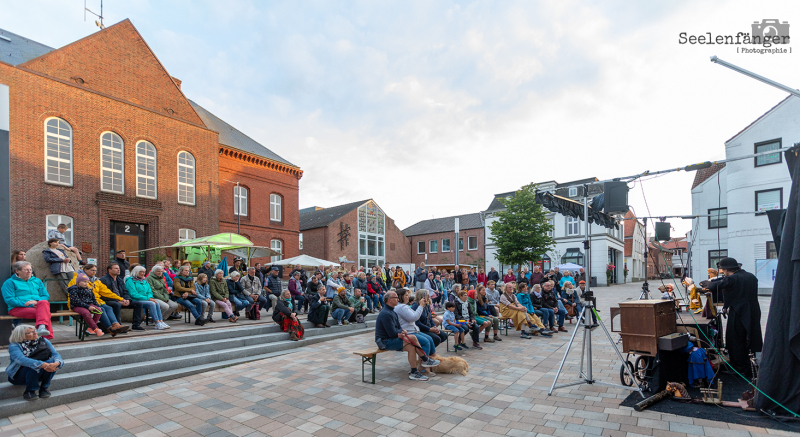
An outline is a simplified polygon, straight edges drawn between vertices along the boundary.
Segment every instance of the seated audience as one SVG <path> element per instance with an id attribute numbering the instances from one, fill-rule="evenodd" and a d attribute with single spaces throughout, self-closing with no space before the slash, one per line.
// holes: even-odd
<path id="1" fill-rule="evenodd" d="M 227 282 L 224 278 L 224 271 L 220 269 L 215 270 L 215 275 L 210 282 L 210 293 L 215 304 L 221 307 L 223 311 L 224 317 L 228 317 L 229 322 L 235 323 L 238 319 L 238 316 L 234 315 L 232 305 L 233 305 L 229 298 L 229 290 Z"/>
<path id="2" fill-rule="evenodd" d="M 456 304 L 449 301 L 445 305 L 445 311 L 443 315 L 443 323 L 444 329 L 453 333 L 454 341 L 454 351 L 461 351 L 461 345 L 465 343 L 465 333 L 469 331 L 469 329 L 466 324 L 458 322 L 455 313 Z"/>
<path id="3" fill-rule="evenodd" d="M 270 307 L 274 308 L 277 302 L 281 295 L 282 290 L 282 283 L 281 279 L 279 275 L 280 270 L 277 266 L 273 266 L 270 270 L 270 272 L 266 279 L 267 283 L 263 285 L 269 290 L 269 295 L 266 296 L 270 301 L 266 309 L 269 309 Z"/>
<path id="4" fill-rule="evenodd" d="M 58 239 L 52 238 L 47 241 L 48 248 L 43 251 L 43 258 L 49 265 L 51 273 L 58 281 L 59 286 L 61 286 L 66 295 L 67 285 L 72 277 L 75 270 L 72 265 L 70 259 L 65 252 L 66 248 L 60 244 Z"/>
<path id="5" fill-rule="evenodd" d="M 216 304 L 210 293 L 210 286 L 208 280 L 208 276 L 204 273 L 199 273 L 195 282 L 195 292 L 198 299 L 200 299 L 202 307 L 201 314 L 207 310 L 205 321 L 208 323 L 214 323 L 213 314 Z"/>
<path id="6" fill-rule="evenodd" d="M 179 268 L 179 272 L 174 279 L 174 291 L 172 297 L 177 303 L 190 311 L 195 320 L 195 325 L 203 326 L 207 321 L 203 316 L 203 300 L 198 297 L 195 286 L 190 265 L 184 265 Z"/>
<path id="7" fill-rule="evenodd" d="M 114 302 L 118 304 L 123 300 L 122 297 L 114 293 L 110 290 L 96 277 L 97 271 L 97 266 L 90 264 L 86 264 L 83 269 L 83 274 L 85 274 L 89 281 L 88 287 L 92 290 L 96 301 L 99 305 L 102 312 L 98 324 L 104 333 L 110 333 L 113 337 L 120 333 L 126 333 L 129 328 L 120 324 L 112 306 L 107 303 Z M 77 284 L 78 275 L 76 273 L 68 285 L 71 287 Z"/>
<path id="8" fill-rule="evenodd" d="M 305 290 L 304 301 L 304 309 L 306 314 L 310 314 L 310 305 L 312 300 L 318 299 L 318 290 L 320 287 L 320 274 L 318 273 L 313 275 L 307 283 Z"/>
<path id="9" fill-rule="evenodd" d="M 319 286 L 317 289 L 317 295 L 314 299 L 310 299 L 311 302 L 308 314 L 308 321 L 315 324 L 315 327 L 319 328 L 324 327 L 331 327 L 327 323 L 328 316 L 331 308 L 325 295 L 326 291 L 325 287 Z M 309 283 L 310 286 L 313 283 Z"/>
<path id="10" fill-rule="evenodd" d="M 210 261 L 205 261 L 202 266 L 198 269 L 198 277 L 200 273 L 206 274 L 207 278 L 212 278 L 214 275 L 214 269 Z"/>
<path id="11" fill-rule="evenodd" d="M 26 261 L 17 261 L 12 266 L 13 275 L 2 284 L 2 296 L 7 306 L 9 315 L 25 319 L 34 319 L 36 324 L 36 333 L 47 339 L 52 339 L 53 335 L 49 297 L 43 282 L 32 275 L 32 268 L 30 263 Z"/>
<path id="12" fill-rule="evenodd" d="M 14 385 L 25 385 L 25 390 L 23 394 L 23 399 L 30 401 L 36 400 L 38 390 L 38 398 L 48 398 L 52 395 L 48 390 L 52 379 L 58 369 L 63 367 L 64 361 L 47 339 L 39 337 L 33 326 L 22 324 L 13 329 L 9 341 L 8 351 L 10 362 L 5 371 L 9 382 Z"/>
<path id="13" fill-rule="evenodd" d="M 240 316 L 240 310 L 247 310 L 253 303 L 252 299 L 244 295 L 243 287 L 240 281 L 241 275 L 238 270 L 232 270 L 227 281 L 227 285 L 229 293 L 229 298 L 234 308 L 234 315 L 238 317 Z"/>
<path id="14" fill-rule="evenodd" d="M 130 295 L 126 287 L 124 278 L 121 274 L 120 268 L 118 263 L 114 263 L 107 266 L 107 274 L 99 279 L 99 280 L 110 293 L 121 298 L 121 300 L 114 300 L 110 298 L 104 304 L 111 308 L 115 319 L 119 322 L 121 319 L 121 308 L 129 308 L 133 309 L 132 325 L 130 329 L 134 331 L 145 331 L 141 326 L 142 306 L 141 302 L 132 300 Z M 123 334 L 126 330 L 127 326 L 123 326 Z M 103 320 L 101 316 L 101 324 Z"/>
<path id="15" fill-rule="evenodd" d="M 535 326 L 534 322 L 532 322 L 527 313 L 527 309 L 519 303 L 514 293 L 514 284 L 510 282 L 504 284 L 503 293 L 500 298 L 499 310 L 502 317 L 510 319 L 513 323 L 516 330 L 521 332 L 520 337 L 527 339 L 532 338 L 522 326 L 527 326 L 533 333 L 539 333 L 545 336 L 552 335 L 543 333 L 544 329 Z"/>
<path id="16" fill-rule="evenodd" d="M 430 358 L 422 349 L 420 343 L 416 336 L 410 335 L 401 328 L 398 315 L 395 313 L 394 308 L 398 303 L 398 295 L 393 291 L 388 291 L 385 296 L 385 304 L 378 316 L 376 322 L 375 338 L 377 343 L 385 349 L 395 351 L 407 351 L 408 355 L 408 362 L 411 368 L 409 375 L 410 380 L 428 381 L 428 377 L 424 376 L 418 369 L 419 365 L 418 356 L 422 367 L 434 367 L 440 364 L 440 361 Z"/>
<path id="17" fill-rule="evenodd" d="M 289 280 L 288 285 L 288 289 L 292 297 L 293 303 L 293 307 L 299 315 L 304 313 L 303 308 L 305 299 L 303 291 L 303 287 L 301 277 L 301 271 L 295 270 Z"/>
<path id="18" fill-rule="evenodd" d="M 132 269 L 131 274 L 125 281 L 125 285 L 132 299 L 132 300 L 141 302 L 144 309 L 148 310 L 155 323 L 155 328 L 159 330 L 167 329 L 170 327 L 163 320 L 160 303 L 159 305 L 160 300 L 155 299 L 150 283 L 145 276 L 146 269 L 141 266 L 137 266 Z"/>
<path id="19" fill-rule="evenodd" d="M 337 295 L 333 298 L 332 307 L 332 316 L 336 321 L 337 325 L 348 325 L 350 316 L 354 313 L 354 309 L 346 295 L 346 291 L 344 288 L 340 288 Z"/>
<path id="20" fill-rule="evenodd" d="M 47 239 L 57 239 L 61 247 L 74 253 L 80 264 L 84 264 L 82 260 L 81 253 L 79 249 L 75 247 L 67 246 L 66 239 L 64 233 L 68 232 L 68 226 L 62 223 L 58 225 L 56 229 L 51 229 L 47 234 Z"/>
<path id="21" fill-rule="evenodd" d="M 382 308 L 384 292 L 381 288 L 376 278 L 373 276 L 367 283 L 367 292 L 372 304 L 372 308 L 373 312 L 379 311 Z"/>
<path id="22" fill-rule="evenodd" d="M 93 290 L 89 288 L 89 279 L 83 272 L 76 274 L 76 283 L 68 288 L 67 293 L 69 306 L 71 310 L 80 314 L 87 326 L 87 332 L 101 337 L 104 333 L 97 325 L 103 312 L 95 298 Z"/>
<path id="23" fill-rule="evenodd" d="M 471 309 L 468 300 L 468 291 L 460 290 L 457 296 L 456 305 L 456 315 L 459 320 L 464 320 L 471 331 L 471 335 L 473 342 L 473 347 L 480 350 L 482 349 L 479 343 L 479 335 L 481 331 L 487 331 L 491 326 L 491 322 L 486 321 L 481 324 L 476 321 L 475 314 Z M 460 346 L 465 349 L 468 349 L 465 343 Z"/>
<path id="24" fill-rule="evenodd" d="M 433 340 L 430 336 L 421 333 L 416 323 L 420 319 L 424 309 L 429 304 L 428 291 L 424 289 L 419 289 L 423 297 L 419 302 L 415 309 L 410 306 L 412 294 L 410 290 L 404 289 L 394 290 L 398 297 L 399 302 L 394 308 L 394 312 L 397 316 L 400 323 L 400 327 L 407 333 L 416 337 L 424 352 L 429 356 L 435 353 L 435 348 Z"/>
<path id="25" fill-rule="evenodd" d="M 434 349 L 442 342 L 447 340 L 447 334 L 440 330 L 434 319 L 431 307 L 430 305 L 426 306 L 420 304 L 425 296 L 425 291 L 422 290 L 417 291 L 415 300 L 411 307 L 412 311 L 416 311 L 419 307 L 423 308 L 421 316 L 415 323 L 419 333 L 426 335 L 432 340 Z"/>
<path id="26" fill-rule="evenodd" d="M 543 307 L 552 309 L 558 322 L 558 326 L 557 331 L 562 332 L 567 332 L 563 325 L 566 311 L 562 303 L 559 307 L 560 303 L 555 294 L 553 281 L 548 281 L 543 286 L 542 297 L 543 295 Z M 551 323 L 549 327 L 550 331 L 555 331 L 556 329 L 551 320 Z"/>
<path id="27" fill-rule="evenodd" d="M 541 319 L 545 325 L 555 325 L 555 314 L 552 308 L 545 307 L 544 298 L 542 295 L 542 289 L 540 284 L 535 284 L 532 291 L 529 296 L 530 296 L 531 303 L 535 311 L 535 315 Z"/>
<path id="28" fill-rule="evenodd" d="M 262 295 L 263 288 L 261 278 L 257 275 L 257 271 L 255 267 L 251 267 L 247 269 L 247 273 L 240 279 L 241 287 L 242 285 L 243 294 L 252 300 L 253 304 L 258 304 L 259 310 L 267 308 L 267 298 Z"/>
<path id="29" fill-rule="evenodd" d="M 351 305 L 354 310 L 348 319 L 350 323 L 364 323 L 364 317 L 370 312 L 367 308 L 366 300 L 361 294 L 360 289 L 355 291 L 353 296 L 349 298 Z M 361 316 L 359 322 L 359 315 Z"/>
<path id="30" fill-rule="evenodd" d="M 565 308 L 569 309 L 569 307 L 572 307 L 574 312 L 574 316 L 580 317 L 583 308 L 580 301 L 576 288 L 571 282 L 566 282 L 562 288 L 560 294 L 559 299 L 563 304 Z M 566 317 L 572 319 L 567 311 Z"/>
<path id="31" fill-rule="evenodd" d="M 294 309 L 294 305 L 292 299 L 291 293 L 288 289 L 283 291 L 281 298 L 277 302 L 272 317 L 275 322 L 282 327 L 283 332 L 290 332 L 290 340 L 297 341 L 302 339 L 304 334 L 304 329 L 301 322 L 297 319 L 297 313 Z"/>
<path id="32" fill-rule="evenodd" d="M 168 277 L 166 267 L 156 264 L 152 269 L 146 280 L 150 286 L 152 295 L 156 304 L 160 306 L 160 312 L 163 316 L 163 319 L 168 319 L 178 308 L 178 303 L 172 300 L 173 294 L 165 281 Z"/>
<path id="33" fill-rule="evenodd" d="M 486 322 L 490 323 L 494 334 L 493 339 L 489 339 L 489 330 L 488 327 L 485 331 L 484 343 L 485 342 L 503 341 L 499 336 L 499 328 L 500 322 L 499 318 L 493 316 L 491 312 L 491 307 L 488 301 L 486 289 L 483 285 L 479 285 L 475 294 L 469 296 L 471 310 L 476 314 L 475 318 L 478 323 L 483 324 Z"/>

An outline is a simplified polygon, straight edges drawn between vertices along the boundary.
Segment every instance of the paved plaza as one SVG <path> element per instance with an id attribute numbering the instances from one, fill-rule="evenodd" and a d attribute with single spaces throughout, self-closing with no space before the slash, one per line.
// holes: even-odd
<path id="1" fill-rule="evenodd" d="M 487 345 L 483 351 L 470 350 L 460 355 L 470 363 L 468 376 L 439 374 L 427 382 L 410 382 L 405 354 L 384 353 L 378 356 L 377 384 L 362 384 L 360 358 L 351 352 L 374 346 L 372 333 L 359 335 L 300 348 L 296 353 L 228 368 L 0 420 L 0 437 L 13 435 L 66 437 L 82 435 L 101 436 L 323 436 L 522 436 L 551 435 L 566 437 L 597 435 L 610 437 L 702 435 L 728 437 L 755 435 L 800 435 L 786 432 L 652 412 L 639 413 L 618 404 L 630 393 L 621 389 L 582 385 L 556 391 L 552 397 L 546 396 L 564 352 L 564 348 L 575 325 L 566 324 L 571 333 L 561 333 L 550 339 L 523 340 L 513 332 L 501 342 Z M 594 370 L 597 380 L 619 383 L 619 362 L 601 330 L 594 331 Z M 608 308 L 616 302 L 638 297 L 640 283 L 597 289 L 598 303 L 607 325 Z M 580 355 L 576 348 L 570 353 L 561 382 L 575 378 Z M 765 323 L 770 298 L 761 298 Z"/>

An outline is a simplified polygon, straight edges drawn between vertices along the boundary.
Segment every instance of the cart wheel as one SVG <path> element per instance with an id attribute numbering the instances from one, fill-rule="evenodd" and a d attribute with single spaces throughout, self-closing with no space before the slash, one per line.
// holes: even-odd
<path id="1" fill-rule="evenodd" d="M 646 381 L 646 378 L 649 366 L 649 362 L 647 357 L 643 356 L 638 356 L 635 362 L 635 370 L 634 375 L 638 383 L 642 383 Z"/>
<path id="2" fill-rule="evenodd" d="M 635 375 L 634 366 L 629 361 L 625 361 L 625 362 L 620 368 L 620 380 L 623 385 L 629 387 L 633 385 L 633 381 L 630 375 Z M 629 372 L 626 372 L 625 367 L 627 367 Z"/>

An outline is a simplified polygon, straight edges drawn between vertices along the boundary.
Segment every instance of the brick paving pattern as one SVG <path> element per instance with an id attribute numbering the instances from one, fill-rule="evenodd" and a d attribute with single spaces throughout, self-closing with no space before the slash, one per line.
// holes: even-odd
<path id="1" fill-rule="evenodd" d="M 483 351 L 470 350 L 461 354 L 470 364 L 469 375 L 438 375 L 427 382 L 408 381 L 405 354 L 379 354 L 376 385 L 361 383 L 360 359 L 350 352 L 375 345 L 371 333 L 305 347 L 295 353 L 268 360 L 254 362 L 0 420 L 0 437 L 16 435 L 35 436 L 177 436 L 424 436 L 524 436 L 551 435 L 564 437 L 601 436 L 611 437 L 708 435 L 726 437 L 799 434 L 652 412 L 638 412 L 618 404 L 630 393 L 622 389 L 584 385 L 562 389 L 546 396 L 570 335 L 562 332 L 551 339 L 522 340 L 512 333 L 501 342 L 487 345 Z M 619 364 L 603 333 L 594 331 L 595 379 L 618 383 Z M 598 289 L 599 305 L 605 315 L 612 303 L 639 296 L 639 284 Z M 572 351 L 559 382 L 575 379 L 580 357 L 579 350 Z M 769 298 L 761 298 L 765 321 Z"/>

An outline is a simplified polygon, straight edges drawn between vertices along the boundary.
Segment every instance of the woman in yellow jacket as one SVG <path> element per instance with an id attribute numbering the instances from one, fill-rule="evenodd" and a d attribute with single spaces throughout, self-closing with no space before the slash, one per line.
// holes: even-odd
<path id="1" fill-rule="evenodd" d="M 405 286 L 405 275 L 402 269 L 403 268 L 394 268 L 394 271 L 392 279 L 393 280 L 392 285 L 393 287 L 398 288 L 393 284 L 397 283 L 399 284 L 399 288 L 404 288 Z"/>
<path id="2" fill-rule="evenodd" d="M 114 293 L 99 280 L 96 276 L 97 270 L 97 266 L 90 264 L 86 264 L 83 268 L 83 272 L 89 279 L 89 288 L 92 289 L 95 296 L 95 300 L 99 303 L 103 311 L 98 325 L 102 328 L 104 332 L 110 333 L 113 337 L 120 333 L 127 333 L 130 327 L 121 325 L 115 315 L 115 313 L 111 306 L 106 303 L 105 300 L 114 301 L 122 301 L 123 298 Z M 77 272 L 76 272 L 67 287 L 75 285 L 77 277 Z"/>

